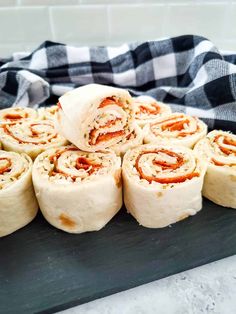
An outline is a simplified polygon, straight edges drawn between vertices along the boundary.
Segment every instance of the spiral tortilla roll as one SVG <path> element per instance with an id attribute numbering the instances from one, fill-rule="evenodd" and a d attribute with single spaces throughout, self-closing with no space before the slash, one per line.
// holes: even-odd
<path id="1" fill-rule="evenodd" d="M 136 125 L 133 131 L 124 138 L 118 143 L 113 146 L 110 147 L 110 149 L 114 151 L 117 155 L 123 157 L 126 152 L 130 149 L 143 144 L 143 141 L 146 130 L 146 126 L 144 129 L 142 129 L 137 125 Z"/>
<path id="2" fill-rule="evenodd" d="M 38 115 L 39 119 L 44 120 L 56 119 L 55 118 L 55 117 L 59 109 L 60 108 L 56 105 L 52 105 L 54 106 L 46 107 L 42 107 L 38 109 Z"/>
<path id="3" fill-rule="evenodd" d="M 49 150 L 39 155 L 36 159 L 33 168 L 33 178 L 34 186 L 41 211 L 48 222 L 59 229 L 72 233 L 82 233 L 82 232 L 99 230 L 104 227 L 119 210 L 122 205 L 121 161 L 113 152 L 93 153 L 83 152 L 72 146 L 66 147 Z"/>
<path id="4" fill-rule="evenodd" d="M 215 130 L 207 134 L 206 138 L 199 141 L 196 145 L 194 149 L 202 158 L 207 158 L 208 162 L 208 166 L 205 178 L 204 180 L 203 193 L 204 196 L 217 204 L 227 207 L 236 208 L 236 135 L 228 132 Z"/>
<path id="5" fill-rule="evenodd" d="M 172 113 L 171 112 L 171 107 L 161 102 L 157 101 L 153 98 L 149 96 L 138 96 L 140 97 L 133 98 L 135 109 L 135 119 L 138 124 L 142 127 L 154 121 L 158 118 L 164 115 Z"/>
<path id="6" fill-rule="evenodd" d="M 0 151 L 0 237 L 7 235 L 23 227 L 33 220 L 37 213 L 38 207 L 37 200 L 36 200 L 32 183 L 31 173 L 32 169 L 32 160 L 25 154 L 21 154 L 10 152 Z"/>
<path id="7" fill-rule="evenodd" d="M 8 108 L 0 110 L 0 125 L 5 124 L 13 124 L 17 122 L 25 121 L 27 119 L 35 119 L 39 116 L 38 115 L 37 111 L 31 108 L 23 107 L 10 107 L 12 108 Z"/>
<path id="8" fill-rule="evenodd" d="M 116 144 L 133 131 L 134 114 L 134 110 L 131 97 L 126 90 L 95 84 L 90 84 L 76 89 L 67 93 L 59 98 L 59 102 L 58 104 L 60 108 L 57 115 L 57 126 L 58 130 L 62 135 L 79 148 L 85 151 L 90 151 L 92 152 L 104 149 L 112 146 Z"/>
<path id="9" fill-rule="evenodd" d="M 206 162 L 199 160 L 193 151 L 188 148 L 181 146 L 149 145 L 143 145 L 128 151 L 124 157 L 122 168 L 124 192 L 124 201 L 127 209 L 136 219 L 141 225 L 151 228 L 161 228 L 169 225 L 186 218 L 191 215 L 195 215 L 202 207 L 202 201 L 201 192 L 203 183 L 203 179 L 206 169 Z"/>
<path id="10" fill-rule="evenodd" d="M 4 150 L 10 151 L 14 151 L 20 153 L 26 153 L 33 159 L 39 154 L 49 148 L 62 146 L 67 144 L 67 140 L 57 133 L 54 126 L 53 122 L 49 120 L 42 121 L 36 120 L 25 120 L 25 121 L 12 124 L 8 124 L 0 126 L 0 139 L 3 145 Z"/>
<path id="11" fill-rule="evenodd" d="M 189 116 L 182 113 L 174 113 L 162 117 L 158 119 L 153 123 L 149 125 L 149 130 L 147 134 L 144 139 L 144 143 L 156 143 L 164 141 L 166 143 L 181 145 L 191 148 L 202 138 L 207 134 L 207 125 L 202 121 L 195 117 Z"/>

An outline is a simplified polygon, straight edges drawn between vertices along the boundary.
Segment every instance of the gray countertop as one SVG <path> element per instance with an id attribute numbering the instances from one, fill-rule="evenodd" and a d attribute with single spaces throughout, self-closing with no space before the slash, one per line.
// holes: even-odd
<path id="1" fill-rule="evenodd" d="M 60 314 L 146 314 L 151 314 L 155 313 L 162 314 L 194 314 L 203 313 L 226 314 L 231 314 L 236 313 L 236 255 L 231 257 L 190 270 L 147 284 L 91 302 L 60 312 Z"/>

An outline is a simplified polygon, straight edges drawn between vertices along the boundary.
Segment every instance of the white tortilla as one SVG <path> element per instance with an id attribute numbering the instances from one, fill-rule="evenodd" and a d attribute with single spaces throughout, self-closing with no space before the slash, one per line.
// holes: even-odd
<path id="1" fill-rule="evenodd" d="M 236 144 L 236 135 L 228 132 L 215 130 L 209 133 L 208 133 L 207 137 L 199 141 L 196 145 L 194 149 L 201 158 L 205 158 L 208 162 L 208 166 L 206 174 L 204 181 L 203 192 L 203 196 L 204 196 L 219 205 L 236 209 L 236 145 L 234 146 L 223 143 L 224 136 L 233 140 Z M 225 149 L 232 149 L 234 153 L 227 155 L 219 148 L 219 144 Z M 220 135 L 218 144 L 214 139 Z"/>
<path id="2" fill-rule="evenodd" d="M 38 205 L 35 196 L 31 178 L 32 164 L 32 160 L 27 155 L 10 152 L 0 151 L 0 170 L 6 161 L 2 158 L 7 158 L 11 163 L 10 169 L 0 175 L 0 237 L 5 236 L 23 227 L 32 221 L 36 215 L 38 210 Z"/>
<path id="3" fill-rule="evenodd" d="M 202 199 L 201 192 L 203 184 L 203 180 L 206 169 L 206 162 L 199 160 L 192 150 L 181 146 L 150 145 L 143 145 L 130 150 L 125 154 L 123 162 L 122 169 L 124 192 L 124 201 L 127 209 L 141 225 L 151 228 L 162 228 L 186 218 L 191 215 L 195 215 L 202 207 Z M 144 155 L 137 161 L 138 156 L 143 152 L 157 150 L 163 149 L 180 154 L 186 160 L 181 167 L 172 172 L 167 169 L 163 171 L 159 166 L 153 164 L 153 161 L 160 158 L 164 161 L 173 163 L 174 160 L 162 153 L 149 153 Z M 194 173 L 199 173 L 199 177 L 194 177 L 183 182 L 179 183 L 161 183 L 147 180 L 141 177 L 136 167 L 136 162 L 142 171 L 150 176 L 155 176 L 165 179 L 169 177 L 174 177 Z"/>
<path id="4" fill-rule="evenodd" d="M 144 126 L 153 122 L 158 118 L 171 113 L 171 109 L 169 105 L 163 103 L 155 100 L 153 97 L 143 95 L 138 97 L 133 98 L 133 100 L 135 108 L 135 120 L 137 124 L 141 127 L 145 127 Z M 153 111 L 151 110 L 156 110 L 154 109 L 158 108 L 158 113 L 151 112 Z M 144 108 L 145 110 L 142 109 Z"/>
<path id="5" fill-rule="evenodd" d="M 13 124 L 8 124 L 4 126 L 0 127 L 0 139 L 2 143 L 4 150 L 8 151 L 12 151 L 20 153 L 25 153 L 29 155 L 34 160 L 37 156 L 37 155 L 49 148 L 62 146 L 68 144 L 67 140 L 57 133 L 55 129 L 53 121 L 49 120 L 40 121 L 38 120 L 26 120 L 21 122 Z M 33 124 L 33 131 L 37 131 L 38 135 L 36 134 L 32 135 L 30 128 Z M 31 143 L 26 143 L 29 141 Z"/>
<path id="6" fill-rule="evenodd" d="M 186 147 L 192 148 L 197 142 L 207 134 L 207 125 L 202 121 L 197 118 L 186 115 L 182 113 L 171 113 L 173 114 L 166 115 L 157 119 L 153 123 L 149 125 L 149 128 L 147 134 L 144 139 L 144 143 L 161 143 L 178 145 L 182 145 Z M 186 118 L 189 122 L 189 124 L 184 123 L 184 128 L 181 130 L 163 130 L 162 127 L 172 122 L 177 124 L 182 121 L 186 120 Z M 180 136 L 184 133 L 187 134 L 184 136 Z"/>
<path id="7" fill-rule="evenodd" d="M 32 108 L 24 107 L 11 107 L 9 108 L 8 108 L 0 110 L 0 125 L 5 124 L 11 124 L 17 122 L 24 121 L 27 119 L 36 119 L 38 118 L 38 114 L 37 111 Z"/>
<path id="8" fill-rule="evenodd" d="M 110 152 L 98 153 L 91 153 L 81 152 L 73 146 L 49 150 L 39 155 L 36 159 L 33 168 L 33 181 L 36 194 L 41 211 L 48 222 L 54 226 L 69 233 L 79 233 L 99 230 L 105 226 L 119 210 L 122 205 L 121 160 L 115 154 Z M 103 166 L 91 174 L 88 173 L 88 169 L 76 168 L 76 162 L 81 156 L 95 164 L 99 164 Z M 60 174 L 62 172 L 68 176 Z"/>
<path id="9" fill-rule="evenodd" d="M 38 110 L 38 115 L 39 119 L 44 120 L 50 120 L 50 119 L 54 120 L 57 113 L 59 109 L 60 108 L 56 105 L 52 105 L 54 106 L 46 107 L 40 107 Z"/>

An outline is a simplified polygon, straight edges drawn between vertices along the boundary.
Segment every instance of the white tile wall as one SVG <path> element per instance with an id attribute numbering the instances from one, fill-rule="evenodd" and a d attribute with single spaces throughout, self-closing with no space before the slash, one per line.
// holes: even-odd
<path id="1" fill-rule="evenodd" d="M 236 0 L 148 0 L 0 0 L 0 57 L 4 57 L 15 51 L 35 49 L 43 40 L 53 40 L 76 45 L 116 45 L 127 41 L 144 40 L 190 33 L 202 35 L 211 39 L 219 48 L 227 50 L 236 50 Z"/>

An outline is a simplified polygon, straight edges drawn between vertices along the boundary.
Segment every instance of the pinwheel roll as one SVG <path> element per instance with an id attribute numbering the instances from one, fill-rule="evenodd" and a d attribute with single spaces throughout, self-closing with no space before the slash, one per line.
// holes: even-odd
<path id="1" fill-rule="evenodd" d="M 82 232 L 99 230 L 107 224 L 114 215 L 118 212 L 122 205 L 121 161 L 113 152 L 101 152 L 93 153 L 83 152 L 72 146 L 49 150 L 39 155 L 36 159 L 33 168 L 33 177 L 34 187 L 41 211 L 48 222 L 59 229 L 72 233 L 82 233 Z"/>
<path id="2" fill-rule="evenodd" d="M 202 201 L 201 192 L 203 183 L 203 179 L 206 169 L 206 162 L 200 161 L 193 151 L 183 146 L 149 145 L 140 146 L 130 150 L 125 154 L 122 167 L 124 190 L 124 201 L 127 209 L 136 219 L 141 225 L 151 228 L 161 228 L 169 225 L 186 218 L 191 215 L 195 215 L 202 207 Z"/>
<path id="3" fill-rule="evenodd" d="M 135 109 L 135 119 L 138 124 L 142 127 L 147 124 L 152 122 L 156 119 L 164 115 L 172 113 L 171 112 L 171 107 L 161 102 L 157 101 L 153 98 L 149 96 L 138 96 L 140 97 L 133 98 Z"/>
<path id="4" fill-rule="evenodd" d="M 38 113 L 39 119 L 46 120 L 54 119 L 59 109 L 60 108 L 56 105 L 52 105 L 54 106 L 46 107 L 42 107 L 38 109 Z"/>
<path id="5" fill-rule="evenodd" d="M 144 139 L 144 143 L 156 143 L 164 141 L 166 143 L 181 145 L 191 148 L 195 145 L 197 141 L 198 141 L 206 135 L 207 131 L 207 125 L 202 121 L 195 117 L 189 116 L 182 113 L 172 113 L 172 114 L 162 117 L 158 119 L 153 123 L 149 125 L 149 130 L 147 134 Z"/>
<path id="6" fill-rule="evenodd" d="M 36 119 L 38 116 L 37 111 L 31 108 L 23 107 L 13 107 L 9 108 L 0 110 L 0 125 L 5 124 L 13 124 L 17 122 L 25 121 L 25 119 Z"/>
<path id="7" fill-rule="evenodd" d="M 134 110 L 131 97 L 126 90 L 95 84 L 90 84 L 71 91 L 60 97 L 58 105 L 60 109 L 57 116 L 57 128 L 60 133 L 71 142 L 84 151 L 90 151 L 92 152 L 104 149 L 112 146 L 118 143 L 132 132 L 134 128 L 133 124 L 134 120 Z"/>
<path id="8" fill-rule="evenodd" d="M 37 201 L 35 197 L 31 176 L 32 166 L 32 160 L 25 154 L 20 154 L 12 152 L 0 151 L 0 237 L 7 235 L 26 225 L 33 220 L 37 213 L 38 207 Z"/>
<path id="9" fill-rule="evenodd" d="M 215 130 L 209 133 L 208 133 L 207 137 L 199 141 L 196 145 L 194 149 L 202 158 L 207 158 L 208 162 L 208 166 L 206 174 L 204 181 L 203 191 L 203 195 L 207 198 L 219 205 L 234 208 L 236 209 L 236 135 L 231 133 L 222 131 Z"/>
<path id="10" fill-rule="evenodd" d="M 111 147 L 109 148 L 111 149 L 119 156 L 123 157 L 126 152 L 130 149 L 143 144 L 143 141 L 145 133 L 147 129 L 145 126 L 144 129 L 142 129 L 137 125 L 136 125 L 133 131 L 125 137 L 118 143 Z"/>
<path id="11" fill-rule="evenodd" d="M 25 120 L 25 121 L 12 124 L 8 124 L 0 126 L 0 139 L 3 145 L 4 150 L 10 151 L 14 151 L 20 153 L 25 152 L 33 159 L 39 154 L 49 148 L 62 146 L 67 144 L 67 140 L 57 133 L 54 127 L 54 123 L 49 120 L 42 121 L 38 120 Z"/>

